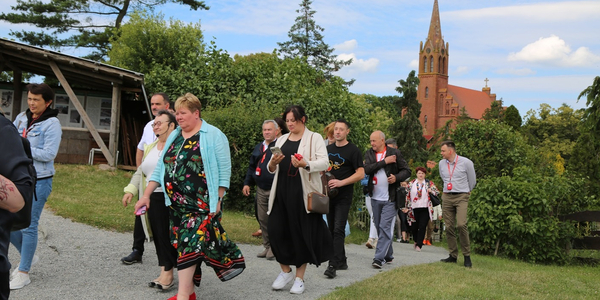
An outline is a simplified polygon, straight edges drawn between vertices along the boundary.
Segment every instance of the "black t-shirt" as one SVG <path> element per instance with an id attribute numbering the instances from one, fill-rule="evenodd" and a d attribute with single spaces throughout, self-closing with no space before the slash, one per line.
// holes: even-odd
<path id="1" fill-rule="evenodd" d="M 357 169 L 363 167 L 362 153 L 357 146 L 349 142 L 346 146 L 339 147 L 334 143 L 327 146 L 329 161 L 329 166 L 328 170 L 336 179 L 343 180 L 353 175 Z M 352 197 L 353 189 L 353 185 L 347 185 L 339 188 L 339 193 L 337 197 L 344 196 L 348 196 Z"/>

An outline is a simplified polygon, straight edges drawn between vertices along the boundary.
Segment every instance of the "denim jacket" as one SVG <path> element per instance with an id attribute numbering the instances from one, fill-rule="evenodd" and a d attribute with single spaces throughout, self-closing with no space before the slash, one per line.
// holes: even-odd
<path id="1" fill-rule="evenodd" d="M 55 173 L 54 164 L 54 160 L 57 155 L 61 141 L 62 131 L 60 123 L 56 117 L 52 117 L 42 121 L 33 124 L 29 130 L 27 128 L 27 119 L 26 112 L 21 112 L 16 118 L 13 123 L 21 135 L 24 130 L 28 130 L 27 137 L 31 146 L 32 155 L 34 162 L 34 166 L 36 170 L 38 179 L 42 179 L 52 177 Z"/>
<path id="2" fill-rule="evenodd" d="M 231 167 L 231 161 L 229 144 L 226 135 L 215 127 L 202 120 L 199 139 L 200 145 L 200 152 L 206 176 L 208 189 L 210 212 L 216 212 L 218 200 L 218 191 L 219 187 L 224 187 L 228 189 L 230 185 Z M 164 163 L 164 156 L 177 136 L 181 135 L 181 128 L 177 127 L 169 136 L 163 149 L 165 149 L 153 173 L 149 180 L 157 182 L 164 187 L 165 168 Z M 165 205 L 170 206 L 171 202 L 167 194 L 167 189 L 163 188 L 165 199 Z"/>

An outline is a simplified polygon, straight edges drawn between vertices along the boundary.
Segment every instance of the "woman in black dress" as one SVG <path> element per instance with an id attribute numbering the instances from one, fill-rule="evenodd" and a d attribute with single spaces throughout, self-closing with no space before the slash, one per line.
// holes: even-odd
<path id="1" fill-rule="evenodd" d="M 307 117 L 302 106 L 289 106 L 284 113 L 287 126 L 290 132 L 277 140 L 276 144 L 281 150 L 281 154 L 274 153 L 268 165 L 268 172 L 276 173 L 269 200 L 269 220 L 268 227 L 272 250 L 281 267 L 281 272 L 272 285 L 273 289 L 278 290 L 283 289 L 294 277 L 290 265 L 297 266 L 294 284 L 289 292 L 299 294 L 304 292 L 304 274 L 308 263 L 318 265 L 329 260 L 332 255 L 332 239 L 321 214 L 310 213 L 306 208 L 308 194 L 313 191 L 323 191 L 319 173 L 326 170 L 328 166 L 327 150 L 321 136 L 312 132 L 305 127 Z"/>

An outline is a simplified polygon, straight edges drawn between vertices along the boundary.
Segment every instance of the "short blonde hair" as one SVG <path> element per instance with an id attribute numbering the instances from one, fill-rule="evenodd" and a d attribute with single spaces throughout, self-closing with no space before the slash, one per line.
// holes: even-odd
<path id="1" fill-rule="evenodd" d="M 189 109 L 192 113 L 196 111 L 198 111 L 200 116 L 201 115 L 201 111 L 202 105 L 200 101 L 196 96 L 191 93 L 187 93 L 182 96 L 178 97 L 175 103 L 175 109 L 176 111 L 183 107 Z"/>
<path id="2" fill-rule="evenodd" d="M 334 131 L 335 123 L 337 122 L 332 122 L 324 128 L 324 130 L 325 138 L 329 138 L 329 137 L 334 135 Z"/>

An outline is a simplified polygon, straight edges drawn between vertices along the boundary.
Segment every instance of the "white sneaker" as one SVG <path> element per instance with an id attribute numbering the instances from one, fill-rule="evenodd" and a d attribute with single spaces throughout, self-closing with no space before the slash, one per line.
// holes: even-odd
<path id="1" fill-rule="evenodd" d="M 295 294 L 301 294 L 304 292 L 305 288 L 305 287 L 303 279 L 296 277 L 294 283 L 293 287 L 291 288 L 290 293 Z"/>
<path id="2" fill-rule="evenodd" d="M 294 275 L 291 271 L 288 273 L 282 271 L 278 276 L 274 282 L 273 281 L 272 287 L 274 290 L 278 290 L 282 289 L 290 282 L 291 282 L 294 277 Z"/>
<path id="3" fill-rule="evenodd" d="M 16 275 L 10 282 L 10 289 L 13 290 L 20 289 L 27 285 L 31 283 L 31 281 L 28 274 L 22 273 L 20 272 L 16 274 Z"/>
<path id="4" fill-rule="evenodd" d="M 32 267 L 37 264 L 40 260 L 39 256 L 35 255 L 34 255 L 32 260 L 31 267 Z M 10 276 L 11 281 L 15 276 L 16 276 L 19 271 L 19 269 L 18 267 L 20 263 L 19 263 L 13 271 Z"/>

